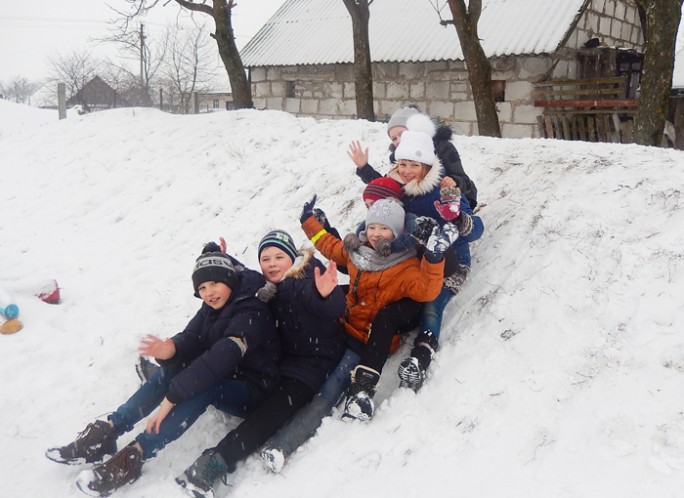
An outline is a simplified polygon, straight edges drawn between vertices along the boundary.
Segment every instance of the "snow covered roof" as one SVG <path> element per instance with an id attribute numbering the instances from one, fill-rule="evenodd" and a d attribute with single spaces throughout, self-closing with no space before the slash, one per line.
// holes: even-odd
<path id="1" fill-rule="evenodd" d="M 265 24 L 242 50 L 241 56 L 246 67 L 347 63 L 353 62 L 353 46 L 351 18 L 342 0 L 287 0 L 271 19 Z M 449 21 L 452 17 L 446 0 L 375 0 L 370 7 L 370 42 L 372 59 L 376 62 L 396 61 L 403 62 L 434 60 L 464 60 L 454 25 L 440 26 L 440 17 Z M 487 56 L 552 53 L 559 48 L 569 30 L 573 28 L 587 0 L 483 0 L 483 12 L 477 29 Z"/>

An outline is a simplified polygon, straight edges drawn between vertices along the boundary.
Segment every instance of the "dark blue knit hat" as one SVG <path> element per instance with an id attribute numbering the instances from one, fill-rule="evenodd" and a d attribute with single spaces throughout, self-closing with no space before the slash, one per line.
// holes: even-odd
<path id="1" fill-rule="evenodd" d="M 297 256 L 297 249 L 291 236 L 286 232 L 282 230 L 273 230 L 265 235 L 260 242 L 258 248 L 258 257 L 259 259 L 263 250 L 268 247 L 277 247 L 286 253 L 292 260 L 294 262 Z"/>

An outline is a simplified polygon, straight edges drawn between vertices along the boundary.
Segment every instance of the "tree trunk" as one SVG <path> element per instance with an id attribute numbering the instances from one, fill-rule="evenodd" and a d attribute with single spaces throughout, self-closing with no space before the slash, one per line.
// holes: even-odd
<path id="1" fill-rule="evenodd" d="M 373 89 L 372 68 L 369 39 L 369 6 L 372 1 L 364 0 L 344 0 L 345 5 L 352 19 L 353 31 L 355 88 L 355 94 L 357 118 L 375 121 Z"/>
<path id="2" fill-rule="evenodd" d="M 229 78 L 233 101 L 235 109 L 254 108 L 248 79 L 235 42 L 234 32 L 232 26 L 232 8 L 236 5 L 234 0 L 212 0 L 213 8 L 203 4 L 198 4 L 188 0 L 174 0 L 181 6 L 189 10 L 205 13 L 212 16 L 215 22 L 216 32 L 211 36 L 216 40 L 219 53 Z"/>
<path id="3" fill-rule="evenodd" d="M 480 136 L 501 137 L 501 134 L 491 81 L 491 66 L 481 46 L 477 30 L 477 26 L 481 12 L 481 0 L 470 0 L 468 8 L 465 5 L 464 0 L 448 0 L 468 71 L 468 76 L 474 101 L 479 131 Z"/>
<path id="4" fill-rule="evenodd" d="M 662 138 L 665 121 L 668 115 L 668 105 L 672 82 L 676 38 L 681 16 L 682 0 L 637 0 L 641 19 L 647 19 L 644 28 L 645 46 L 644 62 L 640 84 L 640 92 L 634 124 L 634 131 L 633 138 L 635 143 L 643 145 L 660 145 Z"/>

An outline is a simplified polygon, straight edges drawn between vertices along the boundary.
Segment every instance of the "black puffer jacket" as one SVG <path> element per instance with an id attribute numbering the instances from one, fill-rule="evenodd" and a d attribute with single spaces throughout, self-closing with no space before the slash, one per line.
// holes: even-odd
<path id="1" fill-rule="evenodd" d="M 215 310 L 204 303 L 182 332 L 172 337 L 176 350 L 174 357 L 159 363 L 163 365 L 182 369 L 173 379 L 166 396 L 169 401 L 176 403 L 199 394 L 220 381 L 227 379 L 247 380 L 257 396 L 268 394 L 280 381 L 278 363 L 280 355 L 280 346 L 274 320 L 267 305 L 256 298 L 254 293 L 266 283 L 261 274 L 250 270 L 238 272 L 238 283 L 233 290 L 227 304 L 219 310 Z"/>
<path id="2" fill-rule="evenodd" d="M 338 363 L 344 348 L 344 336 L 341 319 L 345 309 L 345 295 L 339 286 L 326 298 L 321 297 L 316 288 L 314 277 L 314 268 L 318 267 L 322 273 L 326 272 L 324 265 L 314 257 L 311 250 L 301 251 L 297 259 L 282 281 L 277 284 L 278 289 L 276 295 L 269 304 L 276 319 L 281 341 L 282 355 L 280 367 L 282 376 L 300 380 L 316 391 L 320 388 L 330 372 Z"/>

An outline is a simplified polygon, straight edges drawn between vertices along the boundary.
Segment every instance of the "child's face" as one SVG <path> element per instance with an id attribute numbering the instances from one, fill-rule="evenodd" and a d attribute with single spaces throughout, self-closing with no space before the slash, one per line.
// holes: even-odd
<path id="1" fill-rule="evenodd" d="M 396 126 L 389 130 L 389 136 L 391 140 L 392 143 L 395 147 L 399 145 L 401 136 L 403 133 L 407 128 L 400 126 Z"/>
<path id="2" fill-rule="evenodd" d="M 262 273 L 267 281 L 277 284 L 284 278 L 284 274 L 290 269 L 293 263 L 290 257 L 282 250 L 273 246 L 265 248 L 261 253 L 259 261 Z"/>
<path id="3" fill-rule="evenodd" d="M 371 223 L 366 228 L 366 234 L 369 242 L 372 248 L 375 249 L 378 241 L 381 239 L 388 240 L 392 240 L 395 238 L 393 233 L 391 229 L 385 225 L 377 223 Z"/>
<path id="4" fill-rule="evenodd" d="M 220 282 L 209 281 L 201 284 L 198 288 L 198 293 L 201 299 L 208 305 L 214 309 L 221 309 L 226 304 L 230 297 L 232 292 L 231 288 L 224 283 Z"/>
<path id="5" fill-rule="evenodd" d="M 405 160 L 401 160 L 397 162 L 397 172 L 404 183 L 408 183 L 414 179 L 420 181 L 425 177 L 426 171 L 426 165 L 420 162 Z"/>

